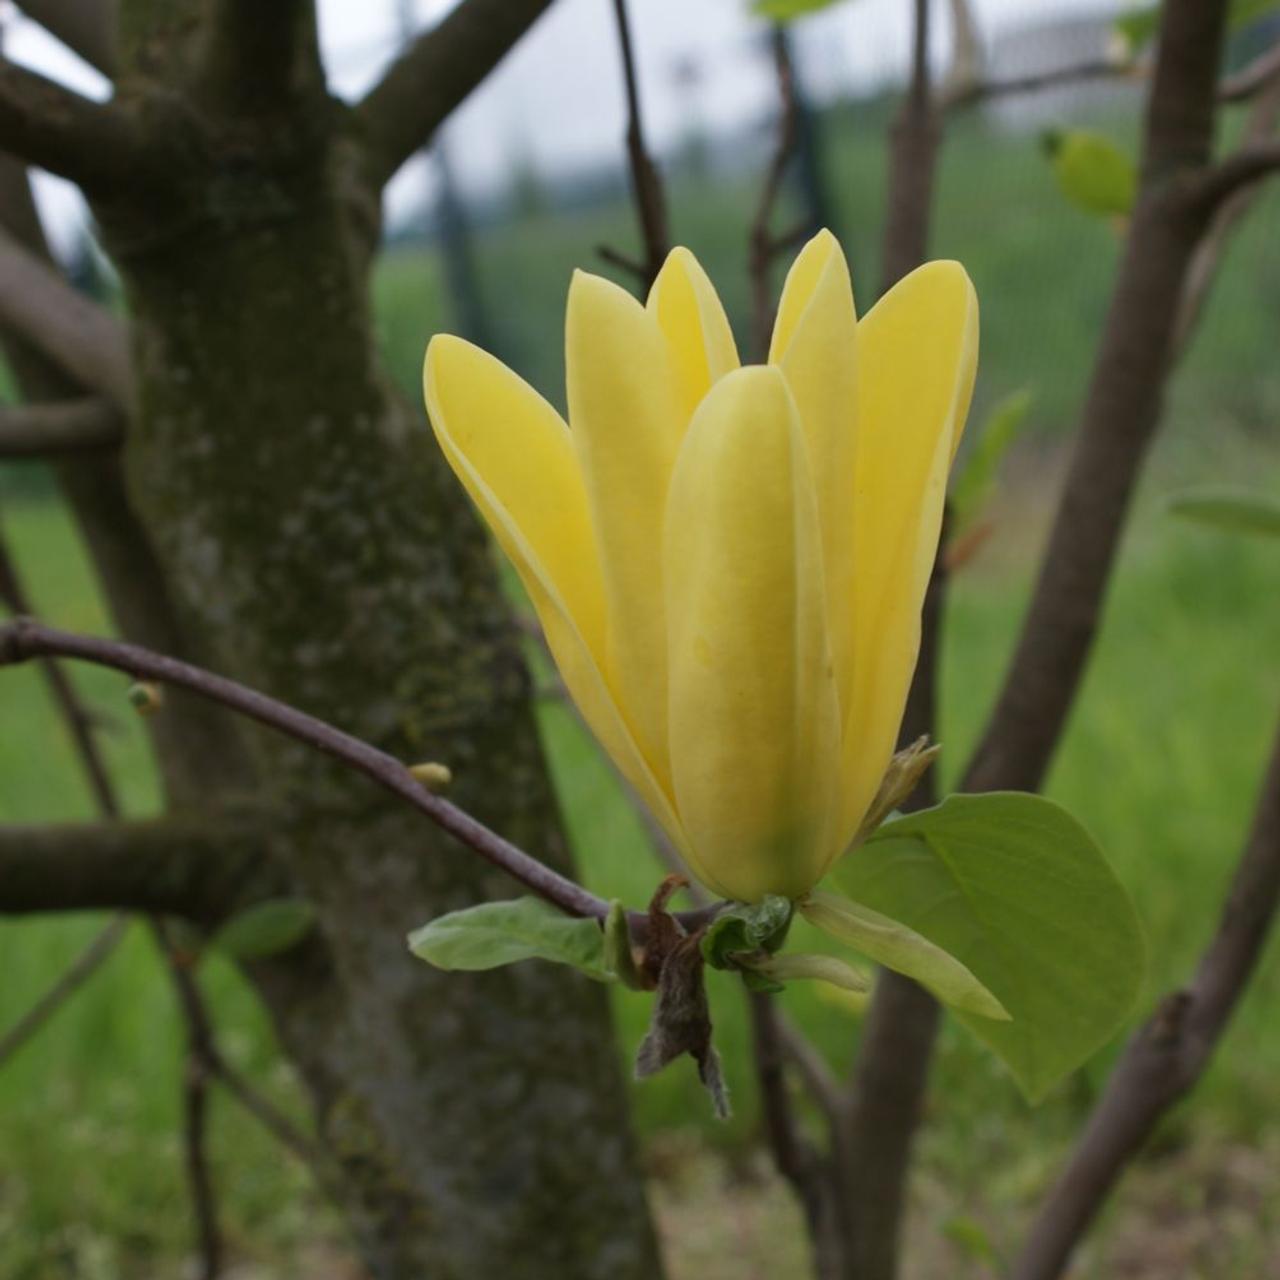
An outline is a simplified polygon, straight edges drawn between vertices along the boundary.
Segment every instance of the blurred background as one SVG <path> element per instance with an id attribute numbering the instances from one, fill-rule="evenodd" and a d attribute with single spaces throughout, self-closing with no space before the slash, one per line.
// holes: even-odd
<path id="1" fill-rule="evenodd" d="M 1271 545 L 1179 522 L 1167 512 L 1169 496 L 1207 482 L 1280 491 L 1280 190 L 1272 183 L 1233 242 L 1201 325 L 1171 385 L 1166 424 L 1138 500 L 1091 670 L 1048 787 L 1091 827 L 1135 896 L 1151 942 L 1150 999 L 1183 979 L 1202 945 L 1243 834 L 1280 691 L 1280 561 Z M 1046 130 L 1089 130 L 1134 155 L 1141 88 L 1113 77 L 971 105 L 952 114 L 942 152 L 932 255 L 962 260 L 982 303 L 982 358 L 970 436 L 1020 392 L 1026 411 L 955 576 L 943 674 L 943 770 L 959 768 L 989 706 L 1027 596 L 1113 279 L 1124 220 L 1092 213 L 1066 192 L 1043 143 Z M 609 270 L 596 246 L 637 247 L 623 144 L 626 114 L 612 14 L 605 0 L 560 0 L 388 191 L 386 243 L 374 297 L 381 341 L 396 377 L 414 389 L 426 340 L 436 331 L 460 332 L 488 346 L 554 401 L 563 405 L 562 313 L 572 269 Z M 180 1276 L 189 1243 L 176 1123 L 180 1035 L 167 982 L 139 930 L 41 1034 L 0 1066 L 0 1277 Z M 1175 1114 L 1081 1266 L 1084 1276 L 1280 1276 L 1280 960 L 1273 946 L 1190 1115 Z M 745 353 L 750 350 L 748 235 L 780 108 L 770 25 L 740 0 L 635 0 L 631 7 L 645 124 L 667 183 L 673 239 L 693 249 L 722 293 Z M 803 1276 L 804 1244 L 795 1209 L 760 1157 L 740 994 L 725 980 L 712 988 L 717 1031 L 738 1104 L 731 1124 L 712 1120 L 688 1062 L 633 1090 L 634 1111 L 676 1277 Z M 1046 1181 L 1108 1067 L 1107 1052 L 1041 1107 L 1028 1109 L 996 1063 L 958 1027 L 948 1024 L 934 1075 L 914 1211 L 939 1240 L 918 1275 L 984 1274 Z M 910 7 L 900 0 L 847 0 L 787 28 L 804 128 L 784 199 L 793 214 L 829 223 L 845 243 L 864 308 L 879 287 L 889 123 L 906 69 Z M 247 1277 L 357 1275 L 305 1176 L 240 1111 L 219 1099 L 212 1137 L 227 1229 Z M 580 863 L 593 890 L 635 901 L 648 897 L 656 867 L 640 823 L 574 716 L 548 693 L 541 714 Z M 6 673 L 0 705 L 0 822 L 90 817 L 93 807 L 35 670 Z M 106 629 L 83 553 L 40 468 L 0 466 L 5 528 L 44 617 L 77 631 Z M 1121 6 L 1084 0 L 972 0 L 989 78 L 1003 80 L 1107 56 Z M 334 89 L 359 95 L 412 31 L 448 12 L 448 3 L 320 0 L 323 40 Z M 0 1035 L 103 923 L 97 918 L 0 921 Z M 212 960 L 205 975 L 228 1053 L 289 1111 L 305 1113 L 254 998 L 230 965 Z M 134 814 L 151 812 L 157 797 L 142 737 L 111 674 L 83 669 L 74 678 L 108 724 L 107 747 Z M 38 192 L 59 252 L 83 288 L 109 298 L 114 287 L 77 194 L 43 175 Z M 858 1002 L 790 988 L 785 1003 L 837 1064 L 847 1063 L 858 1040 Z M 107 90 L 91 71 L 4 6 L 5 44 L 16 58 L 93 94 Z M 647 998 L 619 992 L 620 1051 L 629 1058 L 648 1018 Z M 953 35 L 943 20 L 933 33 L 938 76 L 948 70 Z"/>

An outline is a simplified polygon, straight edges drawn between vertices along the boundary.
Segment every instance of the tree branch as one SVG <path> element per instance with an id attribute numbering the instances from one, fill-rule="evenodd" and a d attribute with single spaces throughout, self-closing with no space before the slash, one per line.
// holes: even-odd
<path id="1" fill-rule="evenodd" d="M 135 394 L 125 328 L 118 319 L 67 284 L 56 271 L 0 229 L 0 323 L 28 339 L 80 383 L 102 393 L 127 415 L 132 410 Z"/>
<path id="2" fill-rule="evenodd" d="M 148 151 L 133 115 L 115 102 L 97 103 L 41 75 L 0 57 L 0 147 L 29 163 L 69 179 L 90 192 L 107 190 L 138 172 Z"/>
<path id="3" fill-rule="evenodd" d="M 771 231 L 771 222 L 787 168 L 794 155 L 799 131 L 799 106 L 795 87 L 794 70 L 785 28 L 775 24 L 770 33 L 770 45 L 773 57 L 781 107 L 774 146 L 757 201 L 755 212 L 748 235 L 748 270 L 752 285 L 754 344 L 758 359 L 767 358 L 774 321 L 770 267 L 780 250 L 780 244 L 792 237 L 776 238 Z"/>
<path id="4" fill-rule="evenodd" d="M 0 459 L 9 460 L 23 458 L 43 459 L 54 455 L 117 447 L 123 440 L 123 424 L 119 413 L 106 400 L 96 397 L 84 397 L 69 401 L 0 406 Z"/>
<path id="5" fill-rule="evenodd" d="M 1182 192 L 1208 164 L 1212 142 L 1217 73 L 1225 28 L 1225 0 L 1170 0 L 1166 3 L 1144 136 L 1141 189 L 1086 399 L 1082 426 L 1034 594 L 1009 672 L 985 733 L 963 780 L 965 790 L 1036 789 L 1042 781 L 1085 670 L 1128 506 L 1142 460 L 1159 421 L 1185 277 L 1205 220 L 1188 212 Z"/>
<path id="6" fill-rule="evenodd" d="M 1280 140 L 1270 140 L 1241 148 L 1199 175 L 1187 188 L 1184 195 L 1190 210 L 1201 218 L 1209 218 L 1218 206 L 1238 191 L 1280 170 Z"/>
<path id="7" fill-rule="evenodd" d="M 1280 903 L 1280 742 L 1277 738 L 1251 829 L 1216 931 L 1188 988 L 1167 996 L 1131 1042 L 1114 1071 L 1067 1166 L 1039 1212 L 1025 1246 L 1012 1271 L 1013 1280 L 1055 1280 L 1127 1164 L 1138 1154 L 1163 1115 L 1199 1081 L 1255 968 Z"/>
<path id="8" fill-rule="evenodd" d="M 1274 44 L 1237 72 L 1220 81 L 1218 93 L 1219 101 L 1227 103 L 1238 102 L 1251 98 L 1280 76 L 1280 40 Z"/>
<path id="9" fill-rule="evenodd" d="M 116 38 L 118 19 L 118 0 L 18 0 L 19 7 L 25 14 L 108 78 L 114 78 L 117 68 Z"/>
<path id="10" fill-rule="evenodd" d="M 643 292 L 647 293 L 660 271 L 669 249 L 667 213 L 661 176 L 647 148 L 644 135 L 635 58 L 625 0 L 612 0 L 623 68 L 628 114 L 626 139 L 633 198 L 640 224 L 644 253 L 638 272 Z M 611 260 L 620 261 L 615 254 Z"/>
<path id="11" fill-rule="evenodd" d="M 463 0 L 441 23 L 409 45 L 355 109 L 367 139 L 370 173 L 379 185 L 385 184 L 413 153 L 426 144 L 439 124 L 483 80 L 549 5 L 552 0 Z"/>
<path id="12" fill-rule="evenodd" d="M 986 81 L 981 80 L 959 81 L 940 94 L 939 106 L 944 110 L 960 109 L 998 98 L 1032 93 L 1102 79 L 1127 79 L 1140 77 L 1142 73 L 1130 65 L 1107 58 L 1098 58 L 1070 64 L 1040 72 L 1002 80 Z"/>
<path id="13" fill-rule="evenodd" d="M 401 761 L 333 726 L 224 677 L 134 645 L 60 631 L 27 617 L 0 626 L 0 666 L 47 657 L 69 657 L 120 670 L 140 679 L 182 687 L 304 743 L 354 769 L 420 811 L 457 840 L 568 914 L 604 920 L 610 904 L 525 853 L 454 805 L 424 788 Z M 687 929 L 697 928 L 719 909 L 719 904 L 677 916 Z M 631 913 L 632 930 L 642 937 L 647 919 L 642 913 Z M 4 910 L 5 882 L 0 878 L 0 910 Z M 115 902 L 96 902 L 87 905 L 111 905 Z M 175 906 L 177 914 L 190 914 Z"/>
<path id="14" fill-rule="evenodd" d="M 265 834 L 261 827 L 245 819 L 211 823 L 208 818 L 172 817 L 157 819 L 94 823 L 0 826 L 0 915 L 91 910 L 132 910 L 175 915 L 199 921 L 216 919 L 230 908 L 261 851 Z"/>
<path id="15" fill-rule="evenodd" d="M 128 928 L 128 917 L 123 914 L 114 917 L 88 944 L 53 984 L 0 1038 L 0 1067 L 32 1038 L 52 1017 L 114 953 Z"/>

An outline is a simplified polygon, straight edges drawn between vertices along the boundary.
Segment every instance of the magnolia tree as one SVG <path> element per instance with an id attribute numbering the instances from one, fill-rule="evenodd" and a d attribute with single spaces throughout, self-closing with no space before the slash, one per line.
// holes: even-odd
<path id="1" fill-rule="evenodd" d="M 717 1109 L 726 1110 L 704 969 L 736 972 L 750 1001 L 765 1131 L 779 1169 L 800 1196 L 823 1280 L 890 1280 L 909 1158 L 941 1005 L 1001 1059 L 1033 1102 L 1115 1035 L 1132 1010 L 1145 962 L 1135 910 L 1079 820 L 1036 794 L 1079 686 L 1132 489 L 1160 416 L 1162 389 L 1255 184 L 1279 165 L 1280 58 L 1275 50 L 1222 81 L 1228 0 L 1174 0 L 1130 30 L 1131 57 L 1014 83 L 985 80 L 967 6 L 951 4 L 957 56 L 944 86 L 929 81 L 929 0 L 916 0 L 913 76 L 893 128 L 883 296 L 859 317 L 840 244 L 819 230 L 795 257 L 772 315 L 770 264 L 802 235 L 773 232 L 772 213 L 800 116 L 784 37 L 775 36 L 784 112 L 751 235 L 760 350 L 742 358 L 714 288 L 690 252 L 669 246 L 661 178 L 646 149 L 625 9 L 616 1 L 643 256 L 631 263 L 641 298 L 593 274 L 574 277 L 567 316 L 568 422 L 500 362 L 457 337 L 431 340 L 423 380 L 432 433 L 390 387 L 372 352 L 368 292 L 382 186 L 547 6 L 518 0 L 464 0 L 353 106 L 329 94 L 307 0 L 32 3 L 23 8 L 114 79 L 112 99 L 96 104 L 13 64 L 1 66 L 0 310 L 11 364 L 29 402 L 0 416 L 0 455 L 48 457 L 90 548 L 122 641 L 75 635 L 20 615 L 0 629 L 2 662 L 40 661 L 79 745 L 104 817 L 93 825 L 0 828 L 0 911 L 20 913 L 112 908 L 146 917 L 188 1028 L 185 1135 L 203 1274 L 221 1269 L 216 1200 L 203 1152 L 205 1090 L 224 1085 L 316 1172 L 374 1275 L 652 1276 L 661 1274 L 637 1173 L 602 990 L 569 970 L 652 993 L 652 1026 L 635 1053 L 640 1076 L 691 1055 Z M 1084 135 L 1054 139 L 1054 168 L 1073 199 L 1126 217 L 1122 259 L 1056 521 L 1013 661 L 960 793 L 937 802 L 930 788 L 937 643 L 945 619 L 947 478 L 961 441 L 978 359 L 978 299 L 961 264 L 926 261 L 934 166 L 950 114 L 983 97 L 1121 72 L 1148 84 L 1140 167 Z M 1245 984 L 1280 894 L 1280 756 L 1276 756 L 1217 933 L 1196 975 L 1136 1032 L 1011 1269 L 1020 1280 L 1053 1278 L 1164 1109 L 1195 1083 Z M 653 824 L 660 854 L 651 902 L 604 901 L 575 880 L 531 719 L 518 633 L 472 506 L 517 572 L 569 697 Z M 301 1132 L 222 1056 L 192 963 L 211 944 L 239 957 L 314 1101 L 315 1131 Z M 152 732 L 168 807 L 163 818 L 126 821 L 60 658 L 126 671 Z M 47 261 L 22 164 L 59 172 L 83 188 L 126 292 L 125 323 L 74 294 Z M 794 980 L 866 990 L 880 966 L 851 1080 L 839 1080 L 772 998 Z M 1251 104 L 1238 149 L 1214 155 L 1214 114 L 1224 97 Z M 0 556 L 0 586 L 14 614 L 28 614 L 20 568 Z M 1275 514 L 1212 502 L 1200 514 L 1265 525 Z M 820 954 L 790 940 L 797 915 L 833 940 Z M 4 1043 L 15 1046 L 74 983 L 75 972 Z M 813 1102 L 822 1141 L 796 1122 L 797 1091 Z M 120 931 L 115 922 L 80 967 L 94 965 Z M 697 905 L 670 909 L 684 885 Z"/>

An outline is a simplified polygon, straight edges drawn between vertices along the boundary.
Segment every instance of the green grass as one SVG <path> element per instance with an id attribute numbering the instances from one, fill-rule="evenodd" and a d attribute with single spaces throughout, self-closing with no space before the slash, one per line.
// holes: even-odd
<path id="1" fill-rule="evenodd" d="M 1185 977 L 1207 935 L 1242 836 L 1280 697 L 1280 562 L 1275 547 L 1178 524 L 1161 513 L 1162 494 L 1204 480 L 1277 484 L 1280 460 L 1255 438 L 1280 412 L 1280 371 L 1274 359 L 1280 252 L 1265 236 L 1278 208 L 1274 194 L 1237 244 L 1193 354 L 1174 381 L 1168 432 L 1134 515 L 1091 669 L 1049 786 L 1095 832 L 1133 893 L 1148 929 L 1153 963 L 1148 1000 Z M 180 1034 L 166 980 L 138 929 L 108 966 L 0 1076 L 0 1275 L 28 1280 L 173 1274 L 190 1241 L 176 1137 Z M 1062 204 L 1030 139 L 995 140 L 969 121 L 949 141 L 939 189 L 936 249 L 966 261 L 984 304 L 980 405 L 1024 385 L 1037 393 L 1034 426 L 1044 440 L 1069 426 L 1078 408 L 1118 249 L 1113 231 Z M 1026 1108 L 994 1060 L 951 1023 L 944 1029 L 922 1149 L 924 1174 L 949 1212 L 975 1202 L 1001 1213 L 1037 1190 L 1105 1073 L 1109 1052 L 1037 1110 Z M 955 582 L 944 663 L 944 770 L 953 777 L 981 726 L 1017 630 L 1043 525 L 1053 469 L 1036 463 L 1036 447 L 1014 469 L 1026 482 L 1001 500 L 993 542 Z M 485 230 L 475 244 L 485 291 L 502 354 L 556 401 L 563 381 L 561 310 L 570 269 L 591 264 L 590 245 L 635 243 L 630 211 L 618 204 Z M 232 1105 L 216 1104 L 213 1150 L 230 1238 L 274 1276 L 311 1275 L 297 1248 L 330 1232 L 297 1170 Z M 565 707 L 545 704 L 542 719 L 583 874 L 598 892 L 643 902 L 657 874 L 639 824 L 604 763 Z M 1280 972 L 1273 947 L 1193 1110 L 1174 1120 L 1170 1134 L 1248 1140 L 1280 1103 Z M 35 672 L 0 672 L 0 822 L 88 817 L 92 806 Z M 680 1131 L 738 1153 L 756 1130 L 741 997 L 724 975 L 713 975 L 713 1012 L 739 1111 L 730 1126 L 715 1125 L 687 1063 L 633 1090 L 636 1123 L 653 1150 Z M 61 512 L 47 501 L 11 498 L 4 523 L 43 614 L 69 628 L 105 628 L 84 555 Z M 883 140 L 838 113 L 829 120 L 830 175 L 861 298 L 873 296 L 883 193 Z M 673 223 L 719 283 L 741 334 L 747 303 L 742 236 L 754 202 L 749 185 L 685 182 L 673 190 Z M 396 379 L 413 388 L 426 336 L 449 323 L 437 260 L 417 250 L 397 250 L 378 274 L 375 298 L 382 342 Z M 102 922 L 78 918 L 0 923 L 0 1029 L 17 1016 Z M 232 1057 L 288 1106 L 301 1105 L 253 995 L 230 968 L 214 963 L 203 976 Z M 148 812 L 156 800 L 152 774 L 118 677 L 77 670 L 84 695 L 109 718 L 108 751 L 132 813 Z M 850 1062 L 858 1034 L 858 1010 L 811 988 L 787 993 L 788 1008 L 839 1066 Z M 632 1053 L 649 1014 L 646 997 L 617 995 L 620 1055 Z"/>

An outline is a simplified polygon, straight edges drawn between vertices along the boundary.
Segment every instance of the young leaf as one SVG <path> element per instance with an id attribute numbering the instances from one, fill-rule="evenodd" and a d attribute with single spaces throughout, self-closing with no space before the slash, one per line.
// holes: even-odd
<path id="1" fill-rule="evenodd" d="M 1133 905 L 1086 830 L 1058 804 L 1023 792 L 951 796 L 936 808 L 890 820 L 835 870 L 840 890 L 912 927 L 957 958 L 997 997 L 1013 1019 L 1002 1024 L 961 1011 L 956 1015 L 1006 1063 L 1024 1093 L 1034 1102 L 1092 1055 L 1123 1026 L 1141 986 L 1146 950 Z"/>
<path id="2" fill-rule="evenodd" d="M 569 916 L 539 898 L 527 897 L 482 904 L 437 918 L 410 934 L 409 947 L 415 955 L 442 970 L 485 970 L 534 958 L 570 965 L 596 980 L 607 981 L 613 977 L 605 962 L 604 935 L 597 921 Z"/>
<path id="3" fill-rule="evenodd" d="M 1280 498 L 1271 495 L 1223 488 L 1204 488 L 1177 494 L 1169 500 L 1168 509 L 1174 515 L 1228 532 L 1275 536 L 1280 536 Z"/>
<path id="4" fill-rule="evenodd" d="M 280 953 L 299 943 L 314 925 L 315 908 L 308 900 L 297 898 L 279 898 L 262 901 L 227 919 L 212 936 L 208 945 L 237 960 L 253 960 Z"/>
<path id="5" fill-rule="evenodd" d="M 623 985 L 633 990 L 646 990 L 647 986 L 637 965 L 631 942 L 630 927 L 626 909 L 620 901 L 615 899 L 611 903 L 604 927 L 604 962 L 607 969 L 619 979 Z"/>
<path id="6" fill-rule="evenodd" d="M 1043 141 L 1059 187 L 1068 200 L 1091 214 L 1107 217 L 1128 214 L 1132 209 L 1137 194 L 1137 172 L 1132 160 L 1103 134 L 1079 129 L 1066 131 L 1051 130 L 1046 132 Z"/>
<path id="7" fill-rule="evenodd" d="M 985 1019 L 1007 1020 L 1010 1016 L 1001 1003 L 966 966 L 942 948 L 903 923 L 855 901 L 817 889 L 798 903 L 800 912 L 812 924 L 884 966 L 917 980 L 942 1002 Z"/>
<path id="8" fill-rule="evenodd" d="M 781 984 L 791 981 L 805 979 L 822 981 L 849 991 L 862 993 L 870 990 L 871 984 L 869 976 L 840 959 L 831 955 L 789 952 L 760 959 L 746 959 L 739 962 L 745 970 L 768 981 L 774 989 L 781 989 Z"/>
<path id="9" fill-rule="evenodd" d="M 777 950 L 785 940 L 794 909 L 788 899 L 775 895 L 767 895 L 758 903 L 736 905 L 721 912 L 708 926 L 701 943 L 703 957 L 712 967 L 722 969 L 736 967 L 730 957 L 742 953 Z"/>
<path id="10" fill-rule="evenodd" d="M 961 469 L 952 484 L 950 496 L 952 537 L 960 534 L 980 516 L 988 504 L 995 489 L 1000 465 L 1025 422 L 1034 397 L 1028 389 L 1022 389 L 1002 398 L 993 408 L 974 437 L 974 442 Z"/>
<path id="11" fill-rule="evenodd" d="M 825 9 L 840 1 L 838 0 L 754 0 L 751 6 L 752 10 L 756 15 L 777 22 L 787 22 L 799 17 Z"/>

